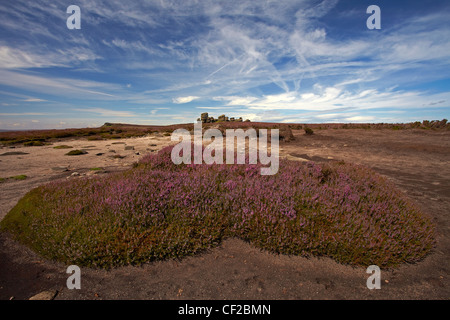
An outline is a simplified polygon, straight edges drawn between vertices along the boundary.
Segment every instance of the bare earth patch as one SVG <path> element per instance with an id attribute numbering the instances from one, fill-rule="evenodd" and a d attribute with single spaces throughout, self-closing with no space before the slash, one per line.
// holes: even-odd
<path id="1" fill-rule="evenodd" d="M 0 234 L 0 299 L 27 299 L 42 291 L 57 290 L 56 299 L 446 299 L 450 298 L 448 260 L 450 249 L 450 131 L 398 130 L 328 129 L 315 131 L 313 136 L 305 136 L 303 130 L 294 131 L 296 140 L 281 144 L 280 155 L 300 161 L 325 161 L 342 160 L 366 165 L 390 179 L 411 198 L 418 203 L 437 225 L 438 237 L 437 247 L 424 261 L 390 270 L 382 270 L 381 290 L 369 290 L 366 286 L 367 275 L 365 269 L 342 265 L 329 258 L 309 258 L 269 254 L 237 239 L 227 239 L 218 247 L 198 255 L 184 259 L 149 263 L 139 267 L 120 267 L 110 271 L 82 268 L 82 290 L 70 290 L 66 288 L 66 265 L 45 260 L 13 240 L 6 234 Z M 170 144 L 170 136 L 162 136 L 102 141 L 73 140 L 60 143 L 89 153 L 76 156 L 64 156 L 68 149 L 53 149 L 54 145 L 28 147 L 2 148 L 0 152 L 25 152 L 29 154 L 6 155 L 0 158 L 0 177 L 26 175 L 28 179 L 17 181 L 13 180 L 0 183 L 0 218 L 4 217 L 23 195 L 36 186 L 55 179 L 76 179 L 82 175 L 102 174 L 128 168 L 144 154 Z"/>

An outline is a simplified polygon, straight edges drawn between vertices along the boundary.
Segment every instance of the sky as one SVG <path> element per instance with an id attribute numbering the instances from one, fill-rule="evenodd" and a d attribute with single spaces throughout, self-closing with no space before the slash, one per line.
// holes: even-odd
<path id="1" fill-rule="evenodd" d="M 156 0 L 152 1 L 94 0 L 1 0 L 0 5 L 0 129 L 14 130 L 89 127 L 96 127 L 108 122 L 161 125 L 194 122 L 204 111 L 217 118 L 220 114 L 258 121 L 288 123 L 380 123 L 409 122 L 450 118 L 450 1 L 424 0 L 395 1 L 379 0 L 238 0 Z M 373 14 L 365 12 L 371 4 L 380 7 L 380 29 L 369 29 L 366 22 Z M 73 12 L 66 13 L 70 4 L 80 7 L 80 29 L 68 29 L 67 22 Z"/>

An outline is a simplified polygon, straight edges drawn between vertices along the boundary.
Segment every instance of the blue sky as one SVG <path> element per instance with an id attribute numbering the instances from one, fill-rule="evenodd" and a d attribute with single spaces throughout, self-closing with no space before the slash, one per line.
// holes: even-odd
<path id="1" fill-rule="evenodd" d="M 100 0 L 41 1 L 3 0 L 0 4 L 0 129 L 30 129 L 98 126 L 106 122 L 122 122 L 140 124 L 193 123 L 203 111 L 215 117 L 224 114 L 256 121 L 310 123 L 327 122 L 406 122 L 450 118 L 450 2 L 433 0 L 410 1 L 360 0 L 301 0 L 297 1 L 227 0 L 130 1 Z M 370 30 L 366 27 L 367 7 L 374 4 L 381 8 L 381 30 Z M 68 5 L 78 5 L 81 10 L 81 29 L 69 30 L 66 25 Z"/>

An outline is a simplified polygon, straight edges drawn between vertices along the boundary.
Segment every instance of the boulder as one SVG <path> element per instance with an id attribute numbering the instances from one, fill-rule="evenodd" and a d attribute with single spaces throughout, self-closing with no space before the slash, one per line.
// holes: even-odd
<path id="1" fill-rule="evenodd" d="M 208 118 L 208 113 L 202 113 L 200 118 L 203 123 L 206 123 L 209 117 Z"/>
<path id="2" fill-rule="evenodd" d="M 48 290 L 41 292 L 29 298 L 29 300 L 53 300 L 57 294 L 58 293 L 57 290 Z"/>

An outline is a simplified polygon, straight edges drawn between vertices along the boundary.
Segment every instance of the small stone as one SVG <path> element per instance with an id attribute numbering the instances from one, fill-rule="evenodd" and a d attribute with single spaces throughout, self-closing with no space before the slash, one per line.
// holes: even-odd
<path id="1" fill-rule="evenodd" d="M 134 150 L 134 146 L 125 146 L 125 150 Z"/>
<path id="2" fill-rule="evenodd" d="M 81 175 L 77 172 L 74 172 L 70 175 L 73 176 L 78 176 Z"/>
<path id="3" fill-rule="evenodd" d="M 65 172 L 70 170 L 66 167 L 60 166 L 62 167 L 52 167 L 52 170 L 56 171 Z"/>
<path id="4" fill-rule="evenodd" d="M 57 294 L 57 291 L 55 290 L 46 290 L 31 297 L 29 300 L 53 300 Z"/>

